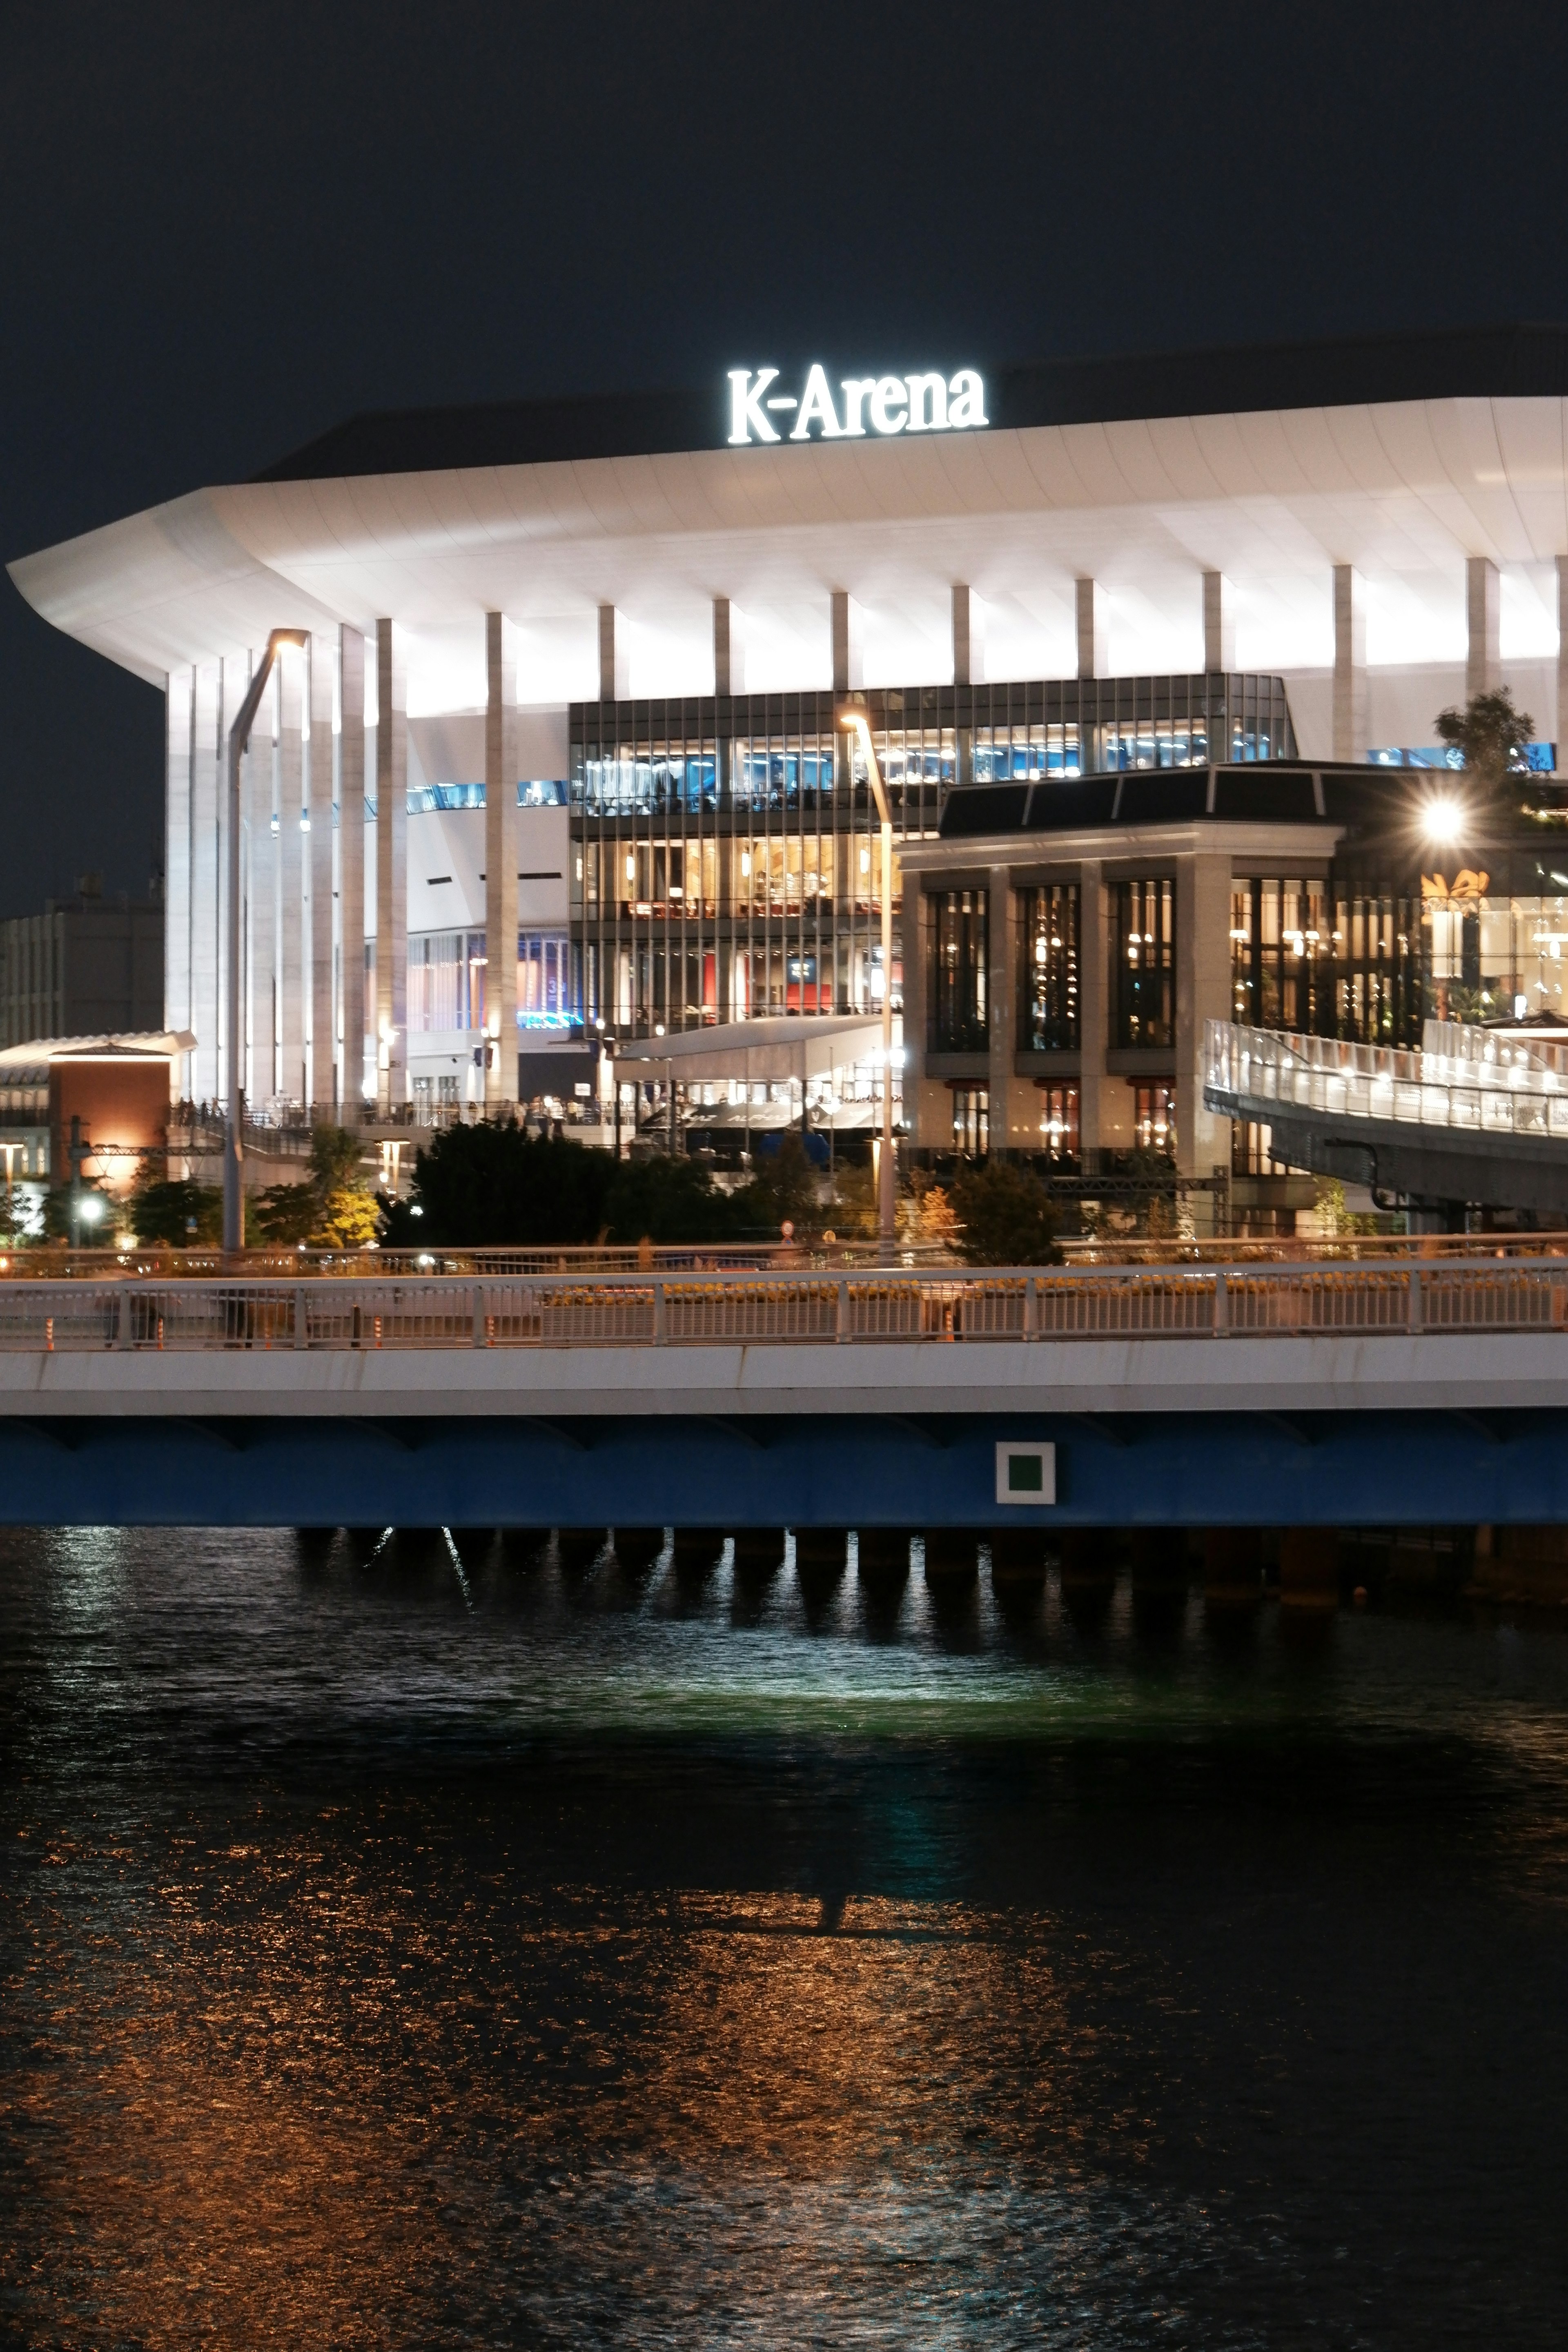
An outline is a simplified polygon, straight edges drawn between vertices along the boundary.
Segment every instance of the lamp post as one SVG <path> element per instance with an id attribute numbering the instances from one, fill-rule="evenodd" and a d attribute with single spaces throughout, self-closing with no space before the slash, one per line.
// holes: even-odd
<path id="1" fill-rule="evenodd" d="M 892 1139 L 893 1079 L 891 982 L 892 959 L 892 828 L 890 809 L 877 758 L 868 719 L 864 711 L 852 706 L 839 712 L 839 725 L 858 738 L 880 824 L 883 1090 L 878 1180 L 879 1255 L 883 1263 L 891 1263 L 895 1245 L 895 1184 Z"/>
<path id="2" fill-rule="evenodd" d="M 227 743 L 226 804 L 228 829 L 226 877 L 227 1006 L 226 1011 L 226 1117 L 224 1160 L 223 1243 L 226 1253 L 239 1251 L 244 1242 L 241 1052 L 240 854 L 240 763 L 269 675 L 283 646 L 304 647 L 307 633 L 293 628 L 271 631 L 263 657 L 229 732 Z"/>

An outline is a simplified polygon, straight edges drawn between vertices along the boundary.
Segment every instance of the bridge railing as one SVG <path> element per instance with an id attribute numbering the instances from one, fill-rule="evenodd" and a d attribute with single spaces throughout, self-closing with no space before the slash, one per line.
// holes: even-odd
<path id="1" fill-rule="evenodd" d="M 863 1272 L 397 1279 L 14 1282 L 0 1286 L 0 1353 L 153 1350 L 447 1349 L 993 1342 L 1030 1345 L 1092 1340 L 1210 1339 L 1568 1330 L 1568 1259 L 1315 1265 L 1305 1265 Z"/>
<path id="2" fill-rule="evenodd" d="M 1483 1062 L 1447 1053 L 1425 1053 L 1210 1021 L 1205 1027 L 1205 1098 L 1214 1106 L 1250 1113 L 1254 1108 L 1293 1107 L 1336 1118 L 1359 1118 L 1438 1128 L 1568 1140 L 1568 1080 L 1539 1059 Z"/>

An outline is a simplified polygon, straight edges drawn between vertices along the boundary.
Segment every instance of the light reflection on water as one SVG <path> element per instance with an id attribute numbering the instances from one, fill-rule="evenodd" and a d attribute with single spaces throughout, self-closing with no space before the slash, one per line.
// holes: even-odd
<path id="1" fill-rule="evenodd" d="M 1198 1596 L 932 1593 L 918 1570 L 900 1592 L 714 1568 L 569 1570 L 460 1538 L 365 1539 L 99 1532 L 0 1538 L 5 2073 L 0 2157 L 0 2342 L 189 2343 L 1352 2345 L 1561 2340 L 1568 1643 L 1554 1629 L 1354 1614 L 1292 1627 L 1277 1609 L 1214 1617 Z"/>

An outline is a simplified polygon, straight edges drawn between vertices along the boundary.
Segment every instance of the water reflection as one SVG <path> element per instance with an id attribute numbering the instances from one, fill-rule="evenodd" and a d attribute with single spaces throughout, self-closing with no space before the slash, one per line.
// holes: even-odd
<path id="1" fill-rule="evenodd" d="M 732 1550 L 446 1538 L 48 1534 L 0 1538 L 5 2106 L 0 2135 L 0 2309 L 20 2342 L 1018 2344 L 1554 2342 L 1564 2280 L 1557 2208 L 1568 1922 L 1568 1642 L 1537 1626 L 1210 1606 L 1198 1588 L 1113 1576 L 927 1580 L 924 1561 L 737 1559 Z"/>

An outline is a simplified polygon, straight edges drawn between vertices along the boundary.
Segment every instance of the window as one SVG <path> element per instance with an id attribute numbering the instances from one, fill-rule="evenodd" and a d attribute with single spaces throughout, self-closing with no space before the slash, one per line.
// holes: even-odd
<path id="1" fill-rule="evenodd" d="M 1019 995 L 1019 1049 L 1035 1052 L 1076 1051 L 1079 1046 L 1079 891 L 1077 886 L 1051 885 L 1021 892 L 1021 948 L 1023 965 Z"/>
<path id="2" fill-rule="evenodd" d="M 1116 885 L 1117 934 L 1117 996 L 1115 1043 L 1121 1048 L 1168 1048 L 1174 1044 L 1174 882 L 1168 879 L 1135 879 Z"/>
<path id="3" fill-rule="evenodd" d="M 1037 1082 L 1039 1108 L 1039 1150 L 1054 1161 L 1077 1161 L 1079 1150 L 1079 1090 L 1078 1087 L 1047 1085 Z"/>
<path id="4" fill-rule="evenodd" d="M 1137 1085 L 1134 1088 L 1134 1142 L 1136 1147 L 1174 1160 L 1177 1147 L 1176 1098 L 1174 1087 Z"/>
<path id="5" fill-rule="evenodd" d="M 937 1052 L 984 1052 L 987 1048 L 988 893 L 984 890 L 954 890 L 933 896 L 934 970 L 931 1003 L 931 1049 Z"/>
<path id="6" fill-rule="evenodd" d="M 952 1089 L 953 1108 L 952 1129 L 954 1151 L 971 1157 L 986 1156 L 988 1150 L 989 1089 L 984 1087 L 956 1087 Z"/>

